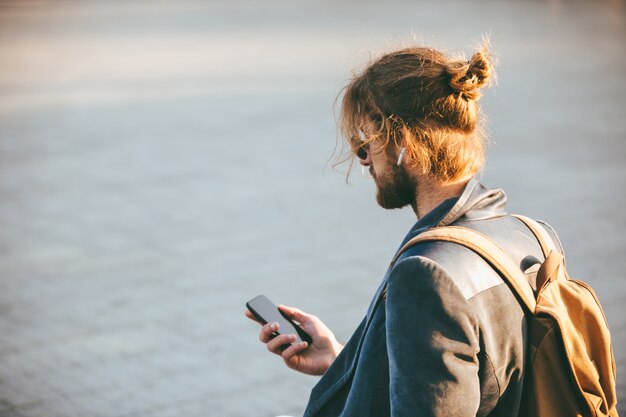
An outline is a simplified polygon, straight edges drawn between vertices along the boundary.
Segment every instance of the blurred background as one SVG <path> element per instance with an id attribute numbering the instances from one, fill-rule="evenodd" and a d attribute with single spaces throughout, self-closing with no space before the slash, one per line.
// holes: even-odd
<path id="1" fill-rule="evenodd" d="M 507 190 L 510 210 L 547 221 L 558 230 L 566 250 L 570 274 L 593 284 L 604 307 L 613 335 L 618 367 L 618 395 L 625 401 L 626 283 L 626 196 L 626 7 L 623 1 L 323 1 L 306 3 L 287 1 L 4 1 L 0 2 L 0 417 L 272 416 L 301 414 L 317 378 L 294 373 L 257 341 L 258 326 L 244 318 L 244 302 L 259 294 L 320 316 L 345 343 L 361 319 L 395 249 L 416 219 L 410 210 L 384 211 L 375 204 L 373 183 L 356 172 L 345 184 L 347 165 L 331 168 L 337 138 L 332 103 L 352 72 L 381 52 L 408 43 L 427 44 L 470 57 L 482 35 L 488 32 L 499 61 L 498 82 L 482 100 L 492 140 L 482 183 Z"/>

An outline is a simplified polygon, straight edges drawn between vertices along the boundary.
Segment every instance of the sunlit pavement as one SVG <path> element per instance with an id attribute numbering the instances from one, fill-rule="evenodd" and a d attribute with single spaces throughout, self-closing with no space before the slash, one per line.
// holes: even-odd
<path id="1" fill-rule="evenodd" d="M 329 160 L 336 144 L 332 102 L 352 70 L 368 60 L 368 54 L 412 39 L 471 54 L 473 42 L 488 31 L 499 60 L 499 83 L 483 98 L 492 143 L 482 182 L 506 189 L 511 210 L 546 220 L 558 230 L 566 250 L 570 274 L 592 283 L 603 303 L 613 333 L 621 399 L 625 397 L 626 355 L 625 213 L 626 57 L 626 15 L 623 2 L 536 2 L 322 3 L 305 7 L 291 2 L 71 2 L 5 1 L 0 3 L 0 402 L 1 417 L 270 416 L 301 413 L 316 379 L 289 371 L 257 341 L 257 326 L 243 317 L 244 302 L 258 294 L 318 314 L 344 342 L 360 320 L 397 245 L 414 220 L 410 211 L 385 212 L 374 204 L 372 184 L 355 171 L 348 186 Z"/>

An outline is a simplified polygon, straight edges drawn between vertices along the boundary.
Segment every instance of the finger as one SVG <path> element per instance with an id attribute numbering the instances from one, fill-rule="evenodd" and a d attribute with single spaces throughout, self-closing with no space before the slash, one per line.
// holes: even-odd
<path id="1" fill-rule="evenodd" d="M 296 341 L 295 335 L 280 335 L 277 336 L 267 343 L 267 348 L 269 351 L 278 355 L 281 355 L 283 351 L 285 346 L 287 346 Z"/>
<path id="2" fill-rule="evenodd" d="M 259 340 L 264 343 L 268 342 L 274 337 L 274 333 L 279 329 L 279 324 L 274 322 L 270 323 L 269 323 L 262 326 L 259 336 Z"/>
<path id="3" fill-rule="evenodd" d="M 283 305 L 278 305 L 278 308 L 286 314 L 291 318 L 303 324 L 311 319 L 312 315 L 308 314 L 297 308 Z"/>
<path id="4" fill-rule="evenodd" d="M 299 343 L 295 343 L 283 351 L 281 355 L 286 362 L 288 362 L 296 355 L 300 353 L 305 350 L 308 346 L 308 342 L 301 342 Z"/>
<path id="5" fill-rule="evenodd" d="M 264 324 L 252 314 L 249 310 L 245 310 L 245 316 L 250 319 L 262 325 Z"/>

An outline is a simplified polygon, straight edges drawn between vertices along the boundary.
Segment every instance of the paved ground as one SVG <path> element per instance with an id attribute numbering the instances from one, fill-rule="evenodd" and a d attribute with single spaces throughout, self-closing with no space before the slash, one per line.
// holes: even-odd
<path id="1" fill-rule="evenodd" d="M 349 185 L 327 164 L 335 143 L 332 101 L 352 69 L 367 60 L 367 51 L 401 43 L 412 33 L 419 39 L 471 54 L 471 42 L 488 30 L 500 59 L 499 83 L 484 100 L 493 142 L 483 182 L 507 189 L 511 210 L 547 220 L 559 230 L 568 254 L 570 273 L 593 283 L 604 306 L 613 332 L 621 399 L 626 397 L 625 233 L 626 37 L 624 2 L 491 2 L 451 3 L 326 2 L 304 7 L 291 2 L 153 2 L 145 1 L 114 2 L 0 1 L 0 371 L 0 417 L 268 416 L 301 413 L 315 379 L 290 372 L 256 341 L 256 327 L 243 318 L 243 303 L 257 294 L 316 313 L 345 341 L 364 313 L 392 252 L 413 220 L 409 211 L 387 213 L 375 206 L 372 185 L 356 173 Z"/>

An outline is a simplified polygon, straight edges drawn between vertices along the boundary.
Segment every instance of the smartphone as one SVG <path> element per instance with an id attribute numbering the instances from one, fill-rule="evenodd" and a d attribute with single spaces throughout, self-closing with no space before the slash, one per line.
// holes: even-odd
<path id="1" fill-rule="evenodd" d="M 305 341 L 310 345 L 312 341 L 311 337 L 298 325 L 285 314 L 273 303 L 269 299 L 263 295 L 259 295 L 246 303 L 246 306 L 255 317 L 264 324 L 275 322 L 279 323 L 279 329 L 274 336 L 281 334 L 294 334 L 298 337 L 295 343 Z"/>

